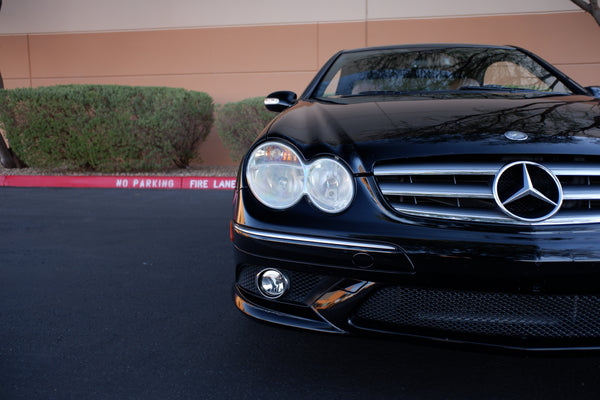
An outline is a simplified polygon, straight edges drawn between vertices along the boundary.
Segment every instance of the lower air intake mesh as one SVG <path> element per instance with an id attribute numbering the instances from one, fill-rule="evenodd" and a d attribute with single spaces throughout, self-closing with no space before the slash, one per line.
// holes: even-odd
<path id="1" fill-rule="evenodd" d="M 392 325 L 396 331 L 420 329 L 436 330 L 466 334 L 528 338 L 556 339 L 561 338 L 591 338 L 600 337 L 600 297 L 595 295 L 545 295 L 473 292 L 435 289 L 396 287 L 385 287 L 375 292 L 356 310 L 357 325 L 371 322 Z"/>

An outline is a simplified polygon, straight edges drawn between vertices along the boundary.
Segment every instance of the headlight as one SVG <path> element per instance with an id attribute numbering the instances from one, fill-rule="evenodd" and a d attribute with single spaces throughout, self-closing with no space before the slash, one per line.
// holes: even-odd
<path id="1" fill-rule="evenodd" d="M 324 211 L 333 213 L 341 211 L 348 207 L 353 198 L 354 190 L 352 177 L 346 168 L 333 159 L 324 158 L 315 161 L 309 166 L 306 181 L 306 190 L 312 202 L 320 209 Z"/>
<path id="2" fill-rule="evenodd" d="M 264 204 L 272 208 L 279 209 L 288 208 L 300 200 L 304 191 L 304 167 L 299 157 L 290 147 L 277 143 L 266 143 L 254 150 L 249 160 L 247 170 L 247 180 L 252 193 Z"/>
<path id="3" fill-rule="evenodd" d="M 276 209 L 284 209 L 293 206 L 306 194 L 314 205 L 324 212 L 335 213 L 345 210 L 350 204 L 354 195 L 354 185 L 352 176 L 344 165 L 332 158 L 320 158 L 309 164 L 305 164 L 297 153 L 290 147 L 281 143 L 269 142 L 257 147 L 249 157 L 246 174 L 249 187 L 255 197 L 266 206 Z"/>

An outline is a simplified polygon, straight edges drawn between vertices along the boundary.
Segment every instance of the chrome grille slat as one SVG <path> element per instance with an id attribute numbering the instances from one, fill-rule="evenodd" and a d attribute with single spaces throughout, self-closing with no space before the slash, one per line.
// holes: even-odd
<path id="1" fill-rule="evenodd" d="M 555 175 L 560 176 L 593 176 L 595 177 L 600 176 L 600 163 L 591 163 L 583 165 L 573 165 L 562 163 L 544 163 L 542 164 L 552 171 Z"/>
<path id="2" fill-rule="evenodd" d="M 582 187 L 565 187 L 563 190 L 563 200 L 600 200 L 600 188 L 593 188 L 584 186 Z"/>
<path id="3" fill-rule="evenodd" d="M 375 167 L 374 172 L 375 176 L 415 175 L 466 175 L 493 175 L 502 167 L 503 163 L 489 163 L 467 164 L 440 163 L 426 165 L 418 164 L 395 165 Z"/>
<path id="4" fill-rule="evenodd" d="M 395 184 L 385 183 L 380 185 L 383 195 L 405 196 L 450 197 L 465 197 L 474 198 L 493 199 L 493 195 L 489 188 L 484 186 L 466 185 L 445 185 L 439 184 L 435 185 L 419 184 Z"/>
<path id="5" fill-rule="evenodd" d="M 449 220 L 475 222 L 487 222 L 508 224 L 515 225 L 523 225 L 524 223 L 510 218 L 499 211 L 489 210 L 476 210 L 476 211 L 456 209 L 449 209 L 442 207 L 428 207 L 412 206 L 404 204 L 402 205 L 393 205 L 394 209 L 401 213 L 423 217 L 448 219 Z M 584 217 L 577 212 L 569 211 L 565 211 L 547 220 L 535 223 L 535 225 L 545 226 L 558 225 L 596 223 L 600 222 L 600 211 L 588 212 Z"/>
<path id="6" fill-rule="evenodd" d="M 475 222 L 486 222 L 509 223 L 514 221 L 499 211 L 491 210 L 466 210 L 461 208 L 453 209 L 449 209 L 445 207 L 441 207 L 429 206 L 425 207 L 417 205 L 401 204 L 392 204 L 392 207 L 397 211 L 403 213 L 416 216 L 421 216 L 433 218 L 439 218 L 443 217 L 445 219 L 466 221 Z"/>
<path id="7" fill-rule="evenodd" d="M 451 162 L 411 163 L 376 165 L 374 169 L 374 175 L 381 191 L 388 203 L 396 212 L 406 215 L 456 221 L 494 223 L 516 225 L 556 225 L 600 223 L 600 163 L 576 161 L 570 162 L 540 161 L 538 156 L 535 161 L 548 169 L 561 180 L 563 191 L 563 207 L 555 216 L 540 222 L 531 222 L 516 220 L 503 213 L 495 203 L 493 191 L 493 181 L 495 176 L 508 162 Z"/>
<path id="8" fill-rule="evenodd" d="M 469 164 L 447 163 L 436 163 L 432 164 L 401 164 L 381 166 L 374 167 L 374 176 L 381 176 L 412 175 L 438 175 L 442 176 L 455 175 L 488 175 L 493 176 L 506 163 L 481 163 Z M 600 163 L 593 163 L 582 165 L 572 165 L 564 163 L 541 163 L 546 167 L 552 171 L 556 176 L 600 176 Z"/>

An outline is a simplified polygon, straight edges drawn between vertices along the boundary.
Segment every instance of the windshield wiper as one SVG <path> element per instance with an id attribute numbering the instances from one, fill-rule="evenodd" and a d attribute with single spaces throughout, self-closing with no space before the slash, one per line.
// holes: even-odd
<path id="1" fill-rule="evenodd" d="M 408 92 L 389 91 L 385 90 L 376 90 L 372 91 L 363 91 L 356 93 L 340 96 L 345 98 L 348 97 L 372 96 L 399 95 L 407 94 Z"/>
<path id="2" fill-rule="evenodd" d="M 339 98 L 335 97 L 326 97 L 320 96 L 322 97 L 312 97 L 315 99 L 319 101 L 334 104 L 340 104 L 340 102 L 336 100 Z"/>
<path id="3" fill-rule="evenodd" d="M 435 95 L 439 91 L 363 91 L 358 93 L 347 95 L 343 95 L 339 97 L 343 98 L 359 97 L 368 96 L 426 96 Z"/>
<path id="4" fill-rule="evenodd" d="M 458 89 L 461 91 L 498 91 L 514 93 L 519 92 L 541 92 L 535 89 L 521 88 L 507 87 L 499 85 L 484 85 L 482 86 L 463 86 Z"/>
<path id="5" fill-rule="evenodd" d="M 521 88 L 516 88 L 506 87 L 498 85 L 485 85 L 483 86 L 464 86 L 459 88 L 459 91 L 482 92 L 482 93 L 501 92 L 509 93 L 513 94 L 518 93 L 527 93 L 532 94 L 528 97 L 534 96 L 535 97 L 544 97 L 567 96 L 573 93 L 562 92 L 546 91 L 542 91 L 533 89 Z"/>

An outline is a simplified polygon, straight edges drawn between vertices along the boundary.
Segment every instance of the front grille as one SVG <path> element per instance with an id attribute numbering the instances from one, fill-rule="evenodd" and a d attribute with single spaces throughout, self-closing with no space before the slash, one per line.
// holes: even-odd
<path id="1" fill-rule="evenodd" d="M 289 290 L 281 297 L 277 300 L 300 304 L 304 304 L 317 285 L 322 281 L 323 277 L 313 274 L 293 271 L 281 270 L 288 278 L 290 283 Z M 262 296 L 256 284 L 256 277 L 259 272 L 266 268 L 257 266 L 244 266 L 240 271 L 238 276 L 237 283 L 246 290 L 256 295 Z"/>
<path id="2" fill-rule="evenodd" d="M 559 339 L 587 339 L 600 337 L 600 297 L 595 295 L 552 295 L 493 293 L 420 288 L 410 288 L 395 286 L 380 289 L 367 299 L 356 311 L 357 320 L 356 325 L 385 324 L 400 332 L 415 330 L 432 330 L 449 334 L 464 334 L 518 338 Z"/>
<path id="3" fill-rule="evenodd" d="M 469 157 L 462 157 L 460 162 L 445 159 L 427 160 L 420 162 L 377 164 L 374 169 L 376 181 L 388 205 L 398 213 L 414 216 L 472 222 L 487 222 L 508 224 L 551 225 L 594 223 L 600 222 L 600 159 L 593 159 L 582 157 L 560 157 L 538 156 L 534 157 L 499 157 L 485 160 Z M 501 211 L 494 198 L 493 187 L 494 178 L 502 167 L 513 161 L 533 161 L 549 169 L 560 181 L 563 191 L 563 203 L 561 209 L 552 217 L 539 222 L 528 222 L 512 218 Z"/>

